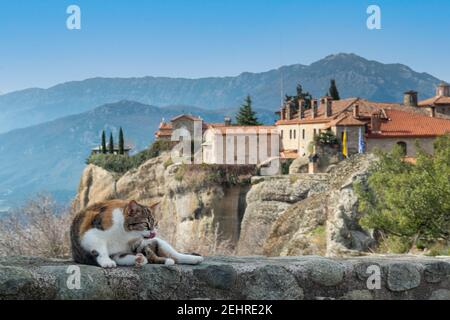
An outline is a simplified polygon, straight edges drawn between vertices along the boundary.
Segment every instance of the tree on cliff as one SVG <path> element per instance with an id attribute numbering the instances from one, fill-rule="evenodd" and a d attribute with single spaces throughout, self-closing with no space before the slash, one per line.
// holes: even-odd
<path id="1" fill-rule="evenodd" d="M 123 132 L 122 127 L 120 127 L 119 136 L 119 154 L 123 155 L 125 153 L 124 148 L 125 150 L 124 145 L 124 136 Z"/>
<path id="2" fill-rule="evenodd" d="M 102 132 L 101 141 L 101 153 L 106 154 L 107 150 L 106 143 L 106 137 L 104 129 Z"/>
<path id="3" fill-rule="evenodd" d="M 244 103 L 241 107 L 236 117 L 237 124 L 243 126 L 256 126 L 261 125 L 258 120 L 255 113 L 252 108 L 252 100 L 250 96 L 247 96 Z"/>
<path id="4" fill-rule="evenodd" d="M 113 135 L 114 134 L 110 133 L 109 143 L 108 148 L 109 148 L 109 152 L 110 154 L 114 154 L 114 146 Z"/>
<path id="5" fill-rule="evenodd" d="M 333 99 L 334 100 L 340 100 L 340 96 L 336 85 L 336 82 L 333 78 L 330 82 L 329 94 Z"/>
<path id="6" fill-rule="evenodd" d="M 379 153 L 380 159 L 371 170 L 367 187 L 357 186 L 356 190 L 360 197 L 360 210 L 366 214 L 361 221 L 362 225 L 368 228 L 377 230 L 388 237 L 393 237 L 403 243 L 406 251 L 413 246 L 421 248 L 429 248 L 434 246 L 438 243 L 449 243 L 450 239 L 450 141 L 450 133 L 437 139 L 435 143 L 434 155 L 430 155 L 425 152 L 417 145 L 419 151 L 416 163 L 412 164 L 404 161 L 403 153 L 400 146 L 396 147 L 391 153 Z"/>

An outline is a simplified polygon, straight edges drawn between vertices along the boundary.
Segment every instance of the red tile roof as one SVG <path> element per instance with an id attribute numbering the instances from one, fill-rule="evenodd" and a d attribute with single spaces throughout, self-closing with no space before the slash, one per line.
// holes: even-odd
<path id="1" fill-rule="evenodd" d="M 183 114 L 178 116 L 177 116 L 171 119 L 172 122 L 180 119 L 185 118 L 193 121 L 197 121 L 201 120 L 201 118 L 190 115 Z"/>
<path id="2" fill-rule="evenodd" d="M 328 122 L 332 119 L 334 119 L 342 112 L 352 106 L 355 102 L 359 101 L 359 98 L 351 98 L 337 101 L 332 101 L 332 116 L 327 118 L 325 114 L 326 110 L 324 105 L 319 105 L 317 109 L 317 115 L 313 120 L 312 115 L 312 109 L 305 110 L 303 119 L 298 118 L 289 120 L 280 120 L 275 123 L 278 125 L 301 124 L 324 123 Z"/>
<path id="3" fill-rule="evenodd" d="M 170 123 L 161 122 L 159 128 L 161 130 L 172 130 L 172 124 Z"/>
<path id="4" fill-rule="evenodd" d="M 353 115 L 348 114 L 344 114 L 342 115 L 336 119 L 328 123 L 323 129 L 327 129 L 336 126 L 365 126 L 366 123 L 357 119 L 353 117 Z"/>
<path id="5" fill-rule="evenodd" d="M 369 133 L 368 138 L 380 138 L 403 137 L 434 137 L 442 135 L 450 131 L 450 120 L 431 117 L 392 109 L 385 109 L 386 113 L 388 117 L 388 121 L 382 121 L 381 126 L 381 133 Z"/>
<path id="6" fill-rule="evenodd" d="M 440 105 L 450 105 L 450 97 L 442 96 L 436 96 L 419 102 L 418 105 L 421 107 L 433 106 Z"/>

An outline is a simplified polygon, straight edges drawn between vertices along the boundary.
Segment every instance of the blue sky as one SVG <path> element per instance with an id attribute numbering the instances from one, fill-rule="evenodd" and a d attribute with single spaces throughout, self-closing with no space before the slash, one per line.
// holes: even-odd
<path id="1" fill-rule="evenodd" d="M 261 72 L 284 65 L 297 63 L 308 64 L 333 53 L 350 52 L 386 63 L 405 63 L 420 72 L 427 72 L 450 82 L 450 0 L 371 0 L 197 0 L 0 0 L 0 93 L 31 87 L 48 87 L 62 82 L 100 76 L 108 77 L 161 76 L 199 78 L 197 77 L 236 75 L 244 71 Z M 382 12 L 382 30 L 368 30 L 366 26 L 366 9 L 371 4 L 380 5 Z M 67 7 L 72 4 L 80 5 L 82 16 L 82 30 L 69 31 L 66 27 Z"/>

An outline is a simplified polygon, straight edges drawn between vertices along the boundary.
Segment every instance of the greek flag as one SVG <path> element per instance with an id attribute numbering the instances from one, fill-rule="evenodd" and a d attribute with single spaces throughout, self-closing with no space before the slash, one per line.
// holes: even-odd
<path id="1" fill-rule="evenodd" d="M 365 145 L 364 137 L 362 132 L 362 128 L 359 128 L 359 135 L 358 152 L 361 154 L 365 153 L 366 146 Z"/>

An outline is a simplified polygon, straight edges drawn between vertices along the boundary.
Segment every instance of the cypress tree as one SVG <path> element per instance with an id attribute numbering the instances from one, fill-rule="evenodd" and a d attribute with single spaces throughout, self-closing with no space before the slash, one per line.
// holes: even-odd
<path id="1" fill-rule="evenodd" d="M 336 85 L 336 82 L 333 78 L 330 82 L 330 85 L 329 94 L 333 99 L 334 100 L 340 100 L 340 96 Z"/>
<path id="2" fill-rule="evenodd" d="M 122 127 L 120 127 L 119 134 L 119 154 L 123 155 L 125 153 L 124 146 L 124 136 L 123 132 Z"/>
<path id="3" fill-rule="evenodd" d="M 103 129 L 101 139 L 101 153 L 106 154 L 107 150 L 106 143 L 106 139 L 105 132 Z"/>
<path id="4" fill-rule="evenodd" d="M 109 142 L 109 152 L 110 154 L 114 154 L 114 146 L 113 135 L 111 132 Z"/>
<path id="5" fill-rule="evenodd" d="M 258 120 L 255 113 L 252 108 L 252 101 L 250 96 L 247 96 L 244 103 L 241 107 L 236 117 L 237 124 L 243 126 L 256 126 L 261 125 Z"/>

